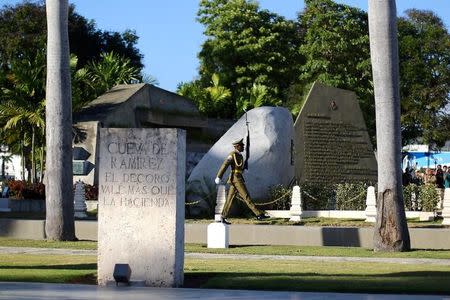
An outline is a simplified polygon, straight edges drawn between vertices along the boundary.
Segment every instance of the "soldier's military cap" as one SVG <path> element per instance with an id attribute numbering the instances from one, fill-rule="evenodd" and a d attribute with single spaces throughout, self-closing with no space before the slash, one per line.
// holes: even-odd
<path id="1" fill-rule="evenodd" d="M 233 146 L 239 145 L 243 145 L 244 144 L 243 139 L 242 137 L 241 139 L 239 139 L 233 142 L 232 143 Z"/>

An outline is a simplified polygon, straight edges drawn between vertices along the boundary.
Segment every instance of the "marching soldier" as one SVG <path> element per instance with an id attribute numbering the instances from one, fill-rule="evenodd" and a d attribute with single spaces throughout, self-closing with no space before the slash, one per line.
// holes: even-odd
<path id="1" fill-rule="evenodd" d="M 256 220 L 262 220 L 270 217 L 266 215 L 262 211 L 258 209 L 252 201 L 248 193 L 243 176 L 244 160 L 241 153 L 244 149 L 243 138 L 232 143 L 234 149 L 225 160 L 218 172 L 215 182 L 216 184 L 220 184 L 223 175 L 229 166 L 231 166 L 231 173 L 228 182 L 230 186 L 226 201 L 222 213 L 222 222 L 226 224 L 231 224 L 226 219 L 235 197 L 236 192 L 238 192 L 240 196 L 246 204 L 256 216 Z"/>

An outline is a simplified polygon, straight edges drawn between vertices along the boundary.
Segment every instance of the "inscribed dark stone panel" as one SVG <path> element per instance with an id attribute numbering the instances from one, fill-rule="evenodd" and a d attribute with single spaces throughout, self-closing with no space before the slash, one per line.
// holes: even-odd
<path id="1" fill-rule="evenodd" d="M 371 142 L 368 135 L 364 119 L 355 93 L 351 91 L 330 87 L 316 82 L 312 87 L 301 111 L 294 125 L 294 134 L 295 152 L 294 156 L 296 177 L 299 182 L 324 183 L 363 182 L 377 182 L 377 165 Z"/>

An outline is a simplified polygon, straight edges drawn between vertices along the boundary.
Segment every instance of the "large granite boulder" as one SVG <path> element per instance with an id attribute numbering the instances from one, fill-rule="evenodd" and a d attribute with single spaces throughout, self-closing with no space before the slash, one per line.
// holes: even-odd
<path id="1" fill-rule="evenodd" d="M 293 122 L 291 114 L 287 109 L 278 107 L 261 107 L 250 110 L 247 114 L 250 132 L 250 150 L 249 169 L 244 172 L 247 187 L 252 198 L 257 203 L 268 199 L 270 188 L 276 185 L 288 185 L 294 176 L 294 169 L 292 157 L 293 139 Z M 199 206 L 213 212 L 213 206 L 216 188 L 214 180 L 219 169 L 224 160 L 233 149 L 232 142 L 240 138 L 246 138 L 246 119 L 245 114 L 221 137 L 200 161 L 189 176 L 187 184 L 187 196 L 186 201 L 191 203 L 200 200 Z M 222 179 L 225 183 L 229 175 L 229 168 Z"/>

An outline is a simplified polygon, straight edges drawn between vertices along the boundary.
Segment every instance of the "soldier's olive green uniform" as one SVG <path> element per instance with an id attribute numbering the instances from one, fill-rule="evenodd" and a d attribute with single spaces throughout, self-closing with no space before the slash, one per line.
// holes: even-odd
<path id="1" fill-rule="evenodd" d="M 241 197 L 246 204 L 252 211 L 256 216 L 262 215 L 264 213 L 255 206 L 250 197 L 247 190 L 243 176 L 243 172 L 244 162 L 243 156 L 237 151 L 233 151 L 225 160 L 222 165 L 218 172 L 217 177 L 221 178 L 229 166 L 231 166 L 231 173 L 228 182 L 230 185 L 226 201 L 223 208 L 222 215 L 223 218 L 226 218 L 232 205 L 236 192 L 238 192 Z"/>

